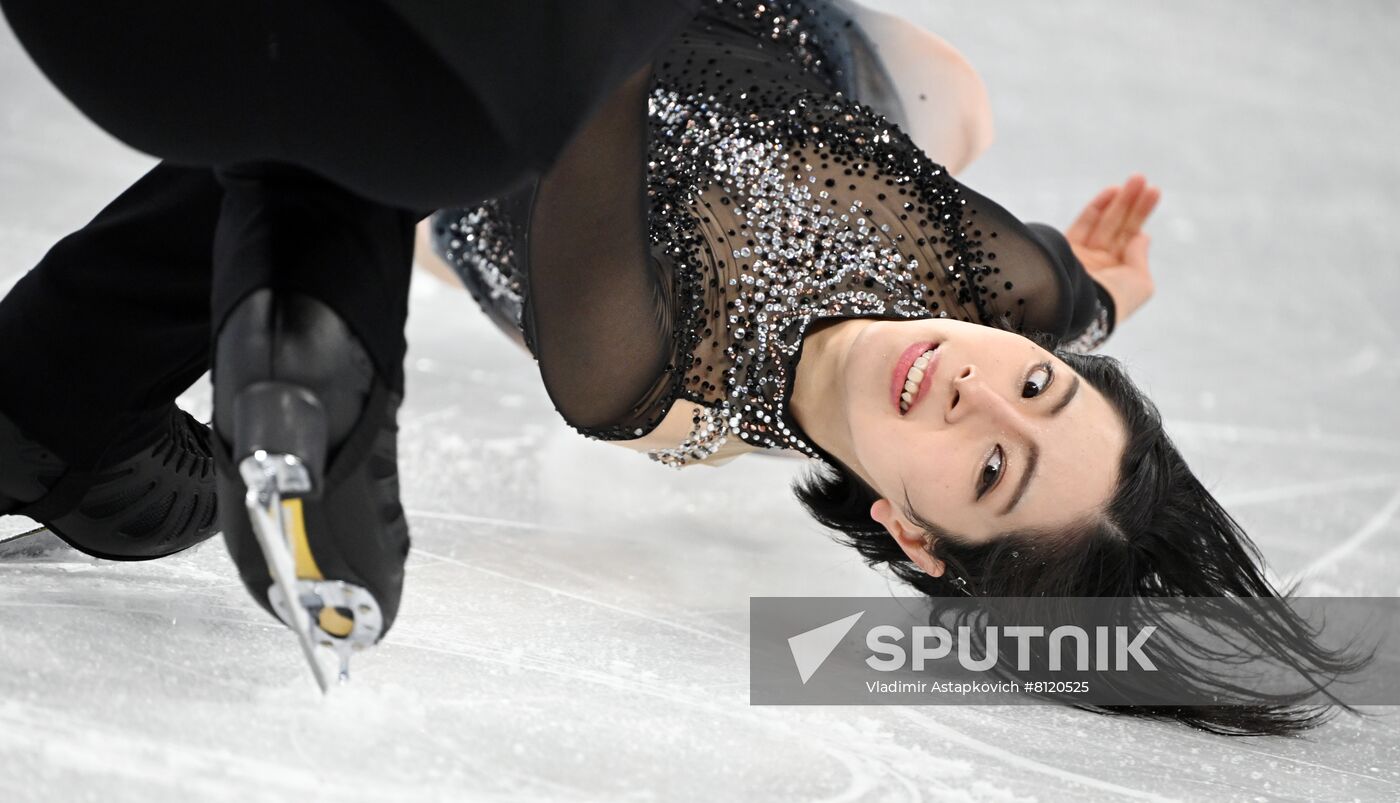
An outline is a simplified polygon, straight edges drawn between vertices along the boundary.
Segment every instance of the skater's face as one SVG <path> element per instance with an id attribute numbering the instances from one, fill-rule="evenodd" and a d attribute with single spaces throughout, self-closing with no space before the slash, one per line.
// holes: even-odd
<path id="1" fill-rule="evenodd" d="M 943 568 L 927 554 L 924 520 L 976 544 L 1018 530 L 1058 531 L 1088 519 L 1105 507 L 1115 488 L 1127 434 L 1119 416 L 1102 395 L 1054 355 L 1022 336 L 996 328 L 942 319 L 867 322 L 835 341 L 826 362 L 837 369 L 827 393 L 835 423 L 832 452 L 882 496 L 871 512 L 925 570 L 938 575 Z"/>

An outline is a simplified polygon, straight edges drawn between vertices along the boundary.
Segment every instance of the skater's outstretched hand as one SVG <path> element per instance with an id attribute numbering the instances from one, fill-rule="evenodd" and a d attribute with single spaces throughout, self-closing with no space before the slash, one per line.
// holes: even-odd
<path id="1" fill-rule="evenodd" d="M 1132 174 L 1124 184 L 1106 187 L 1087 205 L 1066 233 L 1066 239 L 1087 272 L 1109 292 L 1115 304 L 1118 324 L 1127 319 L 1150 298 L 1154 290 L 1148 257 L 1150 238 L 1141 228 L 1160 200 L 1161 188 L 1149 186 L 1142 174 Z"/>

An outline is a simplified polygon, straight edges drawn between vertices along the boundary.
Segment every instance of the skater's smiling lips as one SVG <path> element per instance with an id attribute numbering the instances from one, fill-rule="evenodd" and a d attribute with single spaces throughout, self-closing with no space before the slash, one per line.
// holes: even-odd
<path id="1" fill-rule="evenodd" d="M 891 374 L 891 403 L 902 416 L 913 411 L 933 383 L 939 360 L 936 341 L 924 341 L 915 343 L 905 349 L 896 362 Z"/>
<path id="2" fill-rule="evenodd" d="M 871 512 L 893 532 L 922 533 L 924 520 L 975 542 L 1018 529 L 1058 530 L 1088 517 L 1105 505 L 1114 487 L 1126 434 L 1120 419 L 1103 396 L 1054 355 L 1021 336 L 995 328 L 944 319 L 908 320 L 854 320 L 813 333 L 798 374 L 793 408 L 807 434 L 873 488 L 888 506 Z M 910 370 L 921 357 L 925 364 L 914 382 Z M 826 404 L 798 404 L 821 397 Z M 908 397 L 902 410 L 900 392 Z"/>

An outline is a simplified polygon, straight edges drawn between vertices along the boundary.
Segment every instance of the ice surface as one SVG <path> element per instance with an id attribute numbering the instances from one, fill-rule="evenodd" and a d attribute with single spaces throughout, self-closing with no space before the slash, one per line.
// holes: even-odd
<path id="1" fill-rule="evenodd" d="M 755 595 L 888 593 L 890 586 L 806 521 L 784 489 L 798 465 L 746 457 L 720 470 L 670 471 L 628 452 L 579 438 L 557 421 L 531 362 L 496 333 L 465 296 L 420 276 L 413 297 L 408 404 L 401 419 L 404 486 L 415 542 L 401 619 L 385 645 L 355 666 L 353 685 L 319 701 L 292 638 L 245 597 L 219 540 L 162 563 L 0 565 L 0 800 L 969 800 L 1400 800 L 1400 730 L 1393 716 L 1367 723 L 1345 717 L 1303 739 L 1231 740 L 1049 707 L 751 708 L 747 703 L 747 597 Z M 1280 7 L 1262 2 L 957 4 L 908 0 L 902 7 L 962 48 L 991 86 L 999 140 L 964 179 L 1025 217 L 1063 225 L 1100 186 L 1140 169 L 1166 190 L 1152 233 L 1158 296 L 1111 344 L 1159 402 L 1194 466 L 1254 535 L 1281 576 L 1304 572 L 1315 594 L 1400 594 L 1400 356 L 1400 157 L 1396 150 L 1400 12 L 1380 2 Z M 5 31 L 0 39 L 0 289 L 7 287 L 59 237 L 83 223 L 151 163 L 95 130 L 45 84 Z M 203 382 L 184 401 L 199 414 L 208 412 Z M 29 526 L 6 518 L 0 535 Z"/>

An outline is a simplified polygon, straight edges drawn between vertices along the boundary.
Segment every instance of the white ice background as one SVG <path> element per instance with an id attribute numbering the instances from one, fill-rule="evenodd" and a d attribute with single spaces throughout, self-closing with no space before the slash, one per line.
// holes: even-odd
<path id="1" fill-rule="evenodd" d="M 465 294 L 416 276 L 401 447 L 404 496 L 415 538 L 402 614 L 386 643 L 355 666 L 353 684 L 319 701 L 289 633 L 254 606 L 239 584 L 220 538 L 165 562 L 0 565 L 0 800 L 541 800 L 660 801 L 1393 800 L 1400 799 L 1400 729 L 1393 716 L 1367 723 L 1345 716 L 1302 739 L 1232 739 L 1045 706 L 758 708 L 748 705 L 747 610 L 749 595 L 886 594 L 896 589 L 805 518 L 785 488 L 799 464 L 746 457 L 720 470 L 673 471 L 570 432 L 550 406 L 533 363 L 497 333 Z M 1159 403 L 1193 466 L 1255 537 L 1281 577 L 1306 572 L 1310 594 L 1400 594 L 1400 108 L 1400 9 L 1389 3 L 1150 2 L 962 3 L 907 1 L 900 7 L 962 48 L 990 84 L 999 132 L 995 146 L 962 178 L 1025 218 L 1063 225 L 1098 188 L 1140 169 L 1166 192 L 1151 229 L 1158 297 L 1110 343 Z M 5 30 L 0 35 L 0 290 L 7 288 L 61 236 L 81 225 L 153 162 L 103 135 L 48 86 Z M 203 381 L 181 401 L 207 416 L 208 386 Z M 0 519 L 0 536 L 27 523 Z"/>

